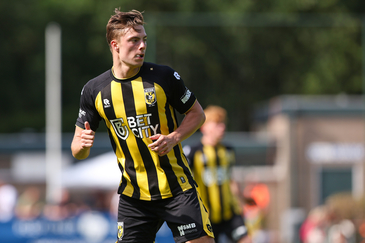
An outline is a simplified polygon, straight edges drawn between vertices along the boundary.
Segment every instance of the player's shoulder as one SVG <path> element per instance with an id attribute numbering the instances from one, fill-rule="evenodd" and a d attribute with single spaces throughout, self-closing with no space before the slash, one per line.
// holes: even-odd
<path id="1" fill-rule="evenodd" d="M 234 151 L 235 150 L 233 145 L 227 142 L 223 142 L 222 141 L 221 146 L 225 147 L 226 150 L 230 151 Z"/>
<path id="2" fill-rule="evenodd" d="M 198 151 L 203 149 L 203 144 L 199 142 L 199 143 L 185 145 L 183 148 L 183 150 L 185 154 L 185 155 L 190 156 L 194 154 Z"/>
<path id="3" fill-rule="evenodd" d="M 88 81 L 86 85 L 94 88 L 99 86 L 103 84 L 107 84 L 111 82 L 112 80 L 113 79 L 111 70 L 110 69 L 97 76 Z"/>
<path id="4" fill-rule="evenodd" d="M 97 93 L 101 90 L 112 81 L 113 77 L 112 76 L 112 71 L 109 69 L 101 74 L 89 80 L 84 86 L 83 91 L 86 91 L 92 93 Z"/>
<path id="5" fill-rule="evenodd" d="M 180 80 L 180 75 L 171 67 L 167 65 L 156 64 L 154 63 L 145 62 L 143 66 L 144 70 L 144 74 L 154 76 L 159 77 L 164 80 L 168 80 L 175 79 Z"/>
<path id="6" fill-rule="evenodd" d="M 231 148 L 233 148 L 233 145 L 228 141 L 220 141 L 219 143 L 220 145 L 230 149 Z"/>
<path id="7" fill-rule="evenodd" d="M 171 66 L 159 64 L 148 62 L 144 62 L 144 64 L 143 65 L 146 70 L 162 72 L 163 73 L 170 73 L 175 71 L 170 67 Z"/>

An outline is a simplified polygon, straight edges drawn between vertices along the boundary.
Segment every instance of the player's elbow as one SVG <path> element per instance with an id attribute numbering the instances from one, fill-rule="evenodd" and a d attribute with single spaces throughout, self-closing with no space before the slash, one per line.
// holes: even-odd
<path id="1" fill-rule="evenodd" d="M 201 118 L 200 127 L 203 123 L 204 125 L 204 123 L 206 119 L 205 113 L 203 112 L 202 111 Z"/>

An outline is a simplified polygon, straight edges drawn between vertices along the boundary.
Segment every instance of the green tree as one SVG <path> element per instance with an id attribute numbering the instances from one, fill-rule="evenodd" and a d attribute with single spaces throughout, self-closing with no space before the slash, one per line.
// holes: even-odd
<path id="1" fill-rule="evenodd" d="M 318 1 L 309 0 L 301 1 L 278 0 L 274 1 L 248 1 L 230 0 L 223 3 L 217 0 L 205 1 L 169 1 L 165 0 L 155 1 L 138 0 L 121 2 L 113 0 L 105 1 L 14 0 L 0 2 L 0 21 L 1 31 L 0 40 L 1 62 L 0 69 L 2 76 L 0 95 L 0 133 L 18 132 L 29 128 L 39 132 L 45 130 L 45 110 L 44 30 L 47 24 L 52 21 L 58 22 L 62 28 L 62 55 L 63 131 L 72 133 L 77 114 L 80 92 L 84 84 L 90 79 L 111 67 L 111 58 L 105 38 L 105 25 L 116 6 L 124 10 L 137 9 L 145 12 L 149 38 L 148 43 L 147 60 L 152 60 L 158 63 L 170 65 L 180 73 L 188 86 L 198 97 L 203 106 L 213 103 L 228 108 L 229 116 L 229 130 L 250 130 L 252 109 L 255 104 L 281 94 L 362 94 L 361 16 L 356 15 L 364 8 L 365 2 L 359 1 L 328 0 Z M 181 25 L 171 25 L 179 19 L 181 13 L 188 18 L 180 20 Z"/>

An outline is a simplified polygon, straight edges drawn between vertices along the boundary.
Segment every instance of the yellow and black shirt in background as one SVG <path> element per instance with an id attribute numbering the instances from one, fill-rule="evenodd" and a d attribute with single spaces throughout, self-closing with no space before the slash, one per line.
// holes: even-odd
<path id="1" fill-rule="evenodd" d="M 155 134 L 167 135 L 178 127 L 175 110 L 182 114 L 187 112 L 196 101 L 194 94 L 187 89 L 178 73 L 169 67 L 150 63 L 144 63 L 138 74 L 131 78 L 125 79 L 117 79 L 113 74 L 112 69 L 89 81 L 84 87 L 81 93 L 79 116 L 75 124 L 84 129 L 84 122 L 88 121 L 93 131 L 97 130 L 99 123 L 103 118 L 107 127 L 111 143 L 117 157 L 122 176 L 118 190 L 119 193 L 134 198 L 142 200 L 157 200 L 171 197 L 194 186 L 194 182 L 186 159 L 184 155 L 180 144 L 176 146 L 166 155 L 161 157 L 156 153 L 150 150 L 148 146 L 152 141 L 149 137 Z"/>
<path id="2" fill-rule="evenodd" d="M 235 154 L 233 148 L 219 143 L 217 146 L 205 146 L 200 143 L 191 147 L 187 145 L 183 148 L 186 154 L 195 180 L 198 185 L 198 190 L 206 207 L 209 209 L 210 219 L 213 224 L 218 224 L 222 222 L 230 220 L 235 215 L 240 215 L 240 208 L 236 199 L 232 194 L 230 186 L 231 179 L 230 175 L 232 166 L 235 162 Z"/>

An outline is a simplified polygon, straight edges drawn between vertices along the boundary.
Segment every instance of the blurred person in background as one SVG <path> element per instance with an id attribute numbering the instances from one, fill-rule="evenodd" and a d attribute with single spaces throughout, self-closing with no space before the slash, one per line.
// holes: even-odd
<path id="1" fill-rule="evenodd" d="M 270 194 L 268 186 L 263 183 L 255 182 L 248 182 L 243 191 L 242 196 L 244 202 L 243 205 L 243 213 L 248 232 L 251 237 L 253 242 L 261 242 L 259 243 L 269 242 L 269 238 L 268 233 L 264 229 L 265 219 L 270 201 Z"/>
<path id="2" fill-rule="evenodd" d="M 300 238 L 301 242 L 306 243 L 326 242 L 325 241 L 327 237 L 327 231 L 330 223 L 329 220 L 329 212 L 327 207 L 323 205 L 321 205 L 311 209 L 311 210 L 308 215 L 304 222 L 302 224 L 299 231 Z"/>
<path id="3" fill-rule="evenodd" d="M 180 144 L 185 139 L 192 135 L 201 125 L 205 118 L 203 110 L 195 96 L 185 85 L 179 74 L 170 67 L 144 62 L 147 44 L 147 35 L 145 31 L 143 15 L 138 11 L 122 12 L 116 9 L 115 14 L 109 20 L 107 27 L 107 39 L 112 55 L 113 67 L 97 77 L 89 81 L 83 88 L 81 94 L 79 114 L 71 147 L 73 156 L 78 159 L 84 159 L 88 157 L 95 137 L 95 132 L 98 128 L 100 120 L 104 120 L 109 132 L 111 143 L 117 157 L 122 176 L 118 191 L 120 195 L 118 213 L 118 242 L 153 242 L 160 226 L 166 221 L 174 236 L 175 242 L 214 242 L 214 237 L 207 212 L 197 194 L 195 183 Z M 180 125 L 176 119 L 176 111 L 185 115 Z"/>
<path id="4" fill-rule="evenodd" d="M 72 218 L 74 216 L 80 215 L 83 211 L 91 210 L 90 208 L 83 204 L 78 204 L 71 199 L 71 197 L 70 193 L 67 189 L 63 188 L 61 194 L 61 199 L 59 203 L 57 204 L 45 204 L 43 210 L 43 217 L 44 217 L 49 220 L 55 221 L 64 220 L 68 218 Z"/>
<path id="5" fill-rule="evenodd" d="M 118 216 L 118 209 L 119 199 L 118 194 L 117 192 L 113 192 L 110 196 L 109 211 L 110 215 L 113 217 L 117 218 Z"/>
<path id="6" fill-rule="evenodd" d="M 17 192 L 16 188 L 12 185 L 5 182 L 0 179 L 0 222 L 4 222 L 8 221 L 12 219 L 14 215 L 14 211 L 17 200 Z"/>
<path id="7" fill-rule="evenodd" d="M 203 200 L 209 211 L 214 233 L 216 237 L 216 242 L 219 243 L 221 233 L 224 234 L 232 241 L 241 243 L 246 242 L 251 242 L 242 216 L 238 199 L 232 191 L 239 191 L 237 182 L 233 181 L 231 177 L 231 168 L 235 161 L 235 154 L 233 148 L 222 143 L 225 132 L 226 124 L 226 110 L 218 106 L 210 105 L 204 110 L 206 117 L 206 121 L 200 128 L 202 135 L 200 143 L 192 146 L 184 145 L 184 151 L 186 154 L 195 179 L 198 184 L 198 190 Z"/>
<path id="8" fill-rule="evenodd" d="M 333 243 L 355 243 L 356 241 L 356 235 L 355 237 L 356 231 L 355 226 L 353 222 L 352 221 L 348 219 L 343 219 L 345 220 L 342 220 L 338 223 L 330 226 L 328 230 L 328 240 L 326 241 Z"/>
<path id="9" fill-rule="evenodd" d="M 17 217 L 18 218 L 22 220 L 30 220 L 35 219 L 41 216 L 43 210 L 44 204 L 43 200 L 41 198 L 42 194 L 40 189 L 38 187 L 34 186 L 29 186 L 21 193 L 17 201 L 15 209 L 15 213 Z"/>

